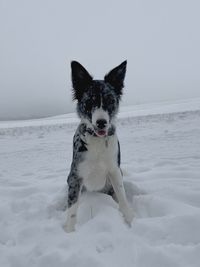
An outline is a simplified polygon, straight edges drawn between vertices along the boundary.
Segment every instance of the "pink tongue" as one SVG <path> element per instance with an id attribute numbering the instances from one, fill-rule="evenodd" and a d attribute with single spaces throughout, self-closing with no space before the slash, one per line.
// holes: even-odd
<path id="1" fill-rule="evenodd" d="M 106 135 L 106 131 L 102 130 L 100 130 L 96 133 L 100 136 L 105 136 Z"/>

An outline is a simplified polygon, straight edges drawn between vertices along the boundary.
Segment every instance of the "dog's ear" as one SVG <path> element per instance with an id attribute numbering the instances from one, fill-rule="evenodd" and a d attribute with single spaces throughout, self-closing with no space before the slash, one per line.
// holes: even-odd
<path id="1" fill-rule="evenodd" d="M 80 100 L 84 92 L 88 86 L 89 86 L 93 79 L 92 77 L 87 71 L 80 63 L 76 61 L 72 61 L 71 64 L 71 73 L 73 89 L 73 100 L 78 99 L 76 100 Z"/>
<path id="2" fill-rule="evenodd" d="M 104 81 L 109 83 L 111 85 L 116 89 L 116 92 L 119 96 L 122 95 L 122 90 L 124 86 L 124 80 L 126 72 L 127 61 L 124 61 L 118 66 L 113 69 L 107 74 L 105 75 L 104 80 Z"/>

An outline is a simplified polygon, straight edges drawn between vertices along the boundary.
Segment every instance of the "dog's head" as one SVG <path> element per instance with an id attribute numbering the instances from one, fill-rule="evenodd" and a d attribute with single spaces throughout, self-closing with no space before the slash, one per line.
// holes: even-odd
<path id="1" fill-rule="evenodd" d="M 87 127 L 93 130 L 97 136 L 102 137 L 106 136 L 110 127 L 113 123 L 118 110 L 119 102 L 122 94 L 122 90 L 124 86 L 124 81 L 126 70 L 127 61 L 125 61 L 105 75 L 104 80 L 94 80 L 93 78 L 81 64 L 75 61 L 71 62 L 72 75 L 73 95 L 73 99 L 77 101 L 77 112 L 79 116 L 87 125 Z"/>

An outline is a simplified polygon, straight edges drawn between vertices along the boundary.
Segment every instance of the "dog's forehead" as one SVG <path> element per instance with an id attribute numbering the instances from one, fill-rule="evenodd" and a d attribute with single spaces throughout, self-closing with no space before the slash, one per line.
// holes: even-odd
<path id="1" fill-rule="evenodd" d="M 95 94 L 106 94 L 111 92 L 109 85 L 107 83 L 106 84 L 104 80 L 93 80 L 91 87 L 92 92 Z"/>

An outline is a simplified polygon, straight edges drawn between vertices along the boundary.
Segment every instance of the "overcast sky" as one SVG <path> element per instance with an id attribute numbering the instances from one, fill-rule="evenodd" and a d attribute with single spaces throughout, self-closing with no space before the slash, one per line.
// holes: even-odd
<path id="1" fill-rule="evenodd" d="M 37 117 L 65 113 L 74 110 L 71 101 L 70 61 L 74 59 L 82 63 L 95 78 L 102 78 L 104 74 L 124 60 L 128 59 L 128 68 L 126 77 L 123 104 L 124 105 L 189 98 L 200 97 L 200 12 L 200 0 L 122 0 L 103 0 L 99 1 L 93 0 L 16 0 L 0 0 L 0 119 L 7 119 Z"/>

